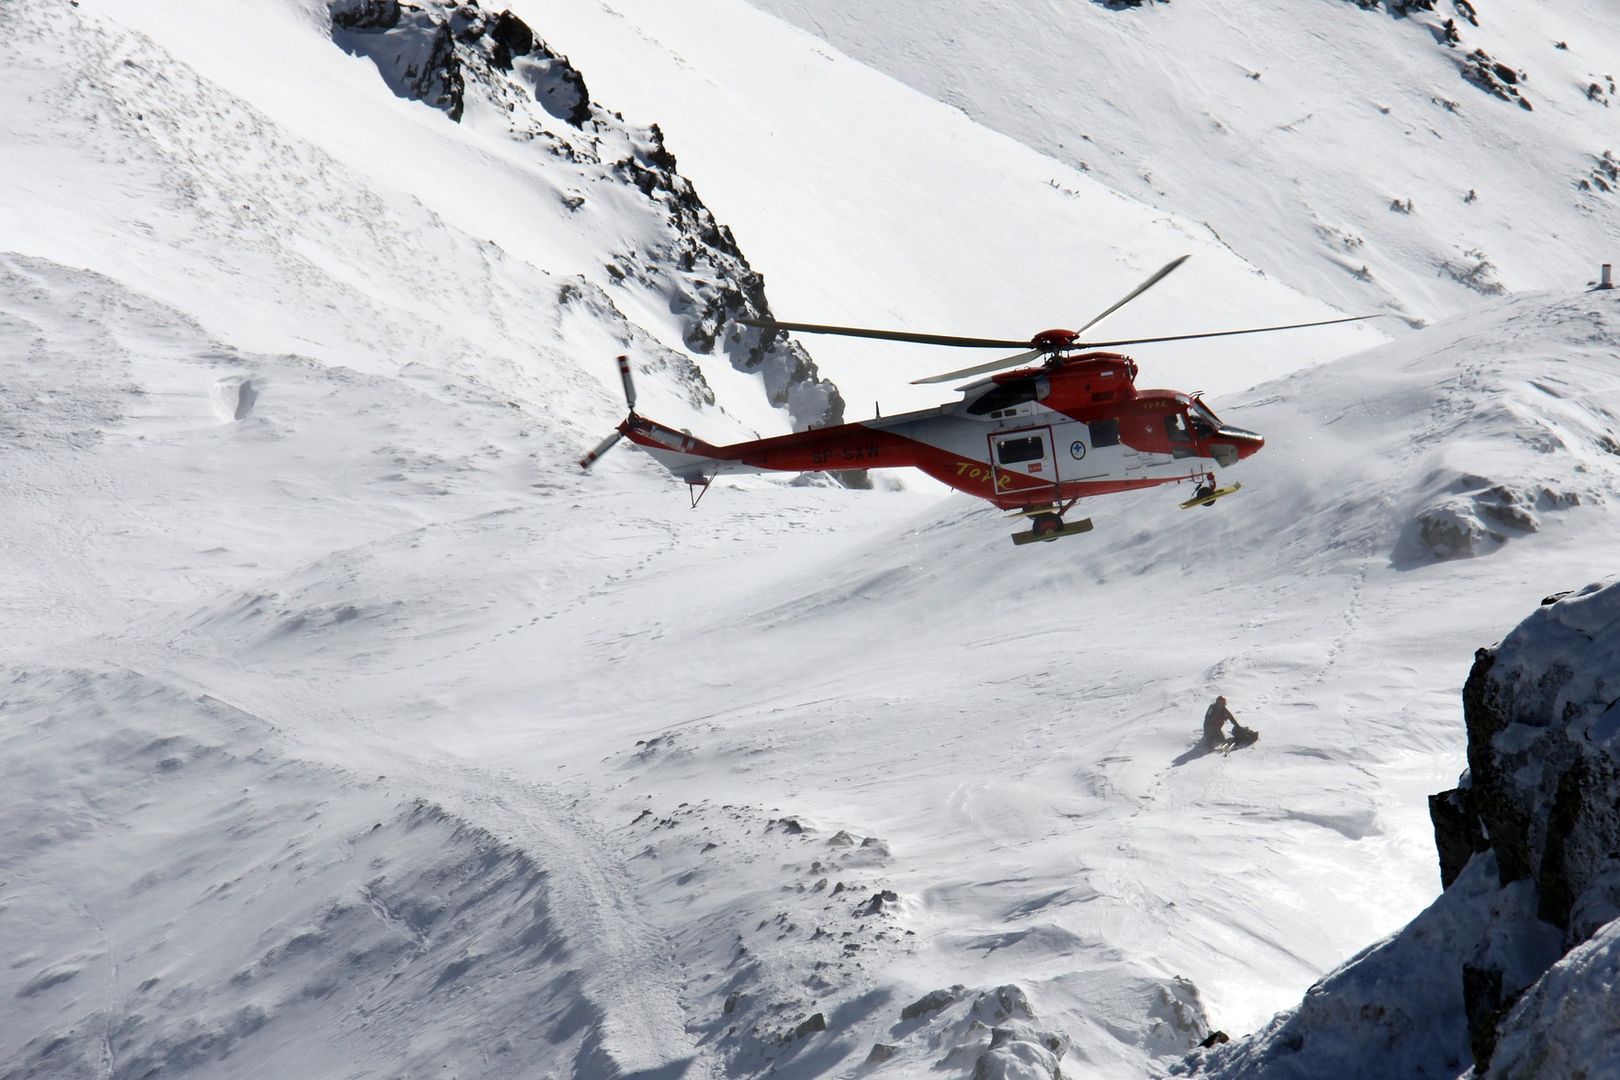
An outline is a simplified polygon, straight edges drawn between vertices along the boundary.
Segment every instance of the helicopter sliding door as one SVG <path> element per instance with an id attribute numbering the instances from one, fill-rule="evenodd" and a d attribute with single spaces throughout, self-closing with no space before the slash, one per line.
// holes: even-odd
<path id="1" fill-rule="evenodd" d="M 1059 480 L 1055 462 L 1052 432 L 1049 426 L 994 433 L 989 436 L 991 461 L 997 492 L 1028 491 L 1044 484 L 1058 485 Z"/>
<path id="2" fill-rule="evenodd" d="M 1074 421 L 1053 425 L 1054 448 L 1061 480 L 1068 482 L 1106 479 L 1119 468 L 1117 425 L 1111 421 L 1088 423 Z"/>

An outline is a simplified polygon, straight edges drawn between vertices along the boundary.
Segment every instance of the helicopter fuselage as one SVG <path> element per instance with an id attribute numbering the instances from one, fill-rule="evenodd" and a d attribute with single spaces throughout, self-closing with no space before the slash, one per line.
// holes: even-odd
<path id="1" fill-rule="evenodd" d="M 964 400 L 934 408 L 718 447 L 632 414 L 619 430 L 688 483 L 705 484 L 718 474 L 772 471 L 798 472 L 913 467 L 950 486 L 1009 510 L 1062 504 L 1078 498 L 1211 477 L 1215 466 L 1227 466 L 1258 451 L 1265 441 L 1258 434 L 1222 424 L 1197 396 L 1164 389 L 1136 390 L 1134 361 L 1116 353 L 1090 353 L 986 378 L 963 387 Z"/>

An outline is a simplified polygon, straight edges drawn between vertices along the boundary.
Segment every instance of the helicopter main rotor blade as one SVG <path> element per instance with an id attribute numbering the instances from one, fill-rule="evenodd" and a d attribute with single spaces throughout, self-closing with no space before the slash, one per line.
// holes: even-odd
<path id="1" fill-rule="evenodd" d="M 813 333 L 970 348 L 1007 348 L 1028 347 L 1029 339 L 992 339 L 946 335 L 937 335 L 831 325 L 785 322 L 761 319 L 738 319 L 739 324 L 769 331 L 781 330 L 790 332 Z"/>
<path id="2" fill-rule="evenodd" d="M 985 373 L 1015 366 L 1048 354 L 1046 350 L 1033 349 L 1012 356 L 949 372 L 931 376 L 913 381 L 913 385 L 938 383 L 949 381 L 966 376 Z"/>
<path id="3" fill-rule="evenodd" d="M 1100 322 L 1152 287 L 1184 263 L 1191 254 L 1178 257 L 1160 269 L 1129 293 L 1098 315 L 1077 329 L 1076 334 L 1081 333 Z"/>
<path id="4" fill-rule="evenodd" d="M 1353 322 L 1383 316 L 1379 313 L 1293 324 L 1201 333 L 1089 342 L 1075 341 L 1068 347 L 1076 349 L 1095 349 L 1149 343 L 1154 343 L 1252 334 Z"/>

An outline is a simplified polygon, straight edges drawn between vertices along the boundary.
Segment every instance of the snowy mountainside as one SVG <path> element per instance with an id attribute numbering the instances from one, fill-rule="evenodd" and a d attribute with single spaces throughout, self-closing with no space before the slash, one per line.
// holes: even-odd
<path id="1" fill-rule="evenodd" d="M 1600 263 L 1620 260 L 1620 186 L 1614 174 L 1620 131 L 1614 57 L 1620 56 L 1620 10 L 1602 0 L 1423 0 L 1263 0 L 1238 6 L 1174 3 L 977 6 L 922 3 L 863 4 L 852 0 L 750 0 L 856 58 L 1124 194 L 1204 224 L 1241 258 L 1307 292 L 1351 311 L 1380 310 L 1419 325 L 1506 290 L 1574 287 L 1595 278 Z"/>
<path id="2" fill-rule="evenodd" d="M 522 849 L 374 778 L 325 772 L 283 756 L 273 726 L 208 695 L 127 669 L 63 667 L 9 671 L 6 706 L 7 864 L 4 898 L 10 931 L 4 984 L 9 1004 L 0 1074 L 9 1078 L 180 1075 L 282 1076 L 413 1075 L 435 1065 L 483 1075 L 515 1075 L 530 1063 L 567 1055 L 608 1074 L 613 1059 L 589 1043 L 601 1016 L 563 975 L 544 882 L 548 872 Z M 443 1023 L 456 1014 L 484 1016 L 484 1023 Z"/>
<path id="3" fill-rule="evenodd" d="M 291 358 L 231 352 L 170 311 L 104 279 L 13 256 L 8 323 L 60 351 L 89 330 L 125 349 L 89 352 L 72 439 L 56 411 L 18 411 L 29 470 L 5 475 L 34 513 L 6 524 L 16 581 L 77 568 L 71 631 L 55 635 L 42 588 L 7 643 L 7 790 L 39 808 L 8 817 L 7 912 L 33 943 L 10 974 L 24 1004 L 2 1028 L 16 1075 L 96 1075 L 137 1063 L 196 1076 L 269 1074 L 298 1054 L 320 1075 L 450 1068 L 496 1075 L 665 1068 L 690 1074 L 847 1074 L 865 1061 L 891 1075 L 1037 1067 L 1135 1077 L 1179 1060 L 1212 1028 L 1247 1031 L 1352 952 L 1419 912 L 1439 887 L 1423 799 L 1448 784 L 1459 759 L 1454 684 L 1483 622 L 1589 569 L 1614 533 L 1610 502 L 1585 498 L 1475 558 L 1418 559 L 1400 545 L 1442 480 L 1445 445 L 1424 428 L 1482 398 L 1516 405 L 1477 411 L 1495 486 L 1524 486 L 1584 463 L 1601 488 L 1611 391 L 1612 295 L 1514 297 L 1371 354 L 1214 405 L 1269 435 L 1239 494 L 1213 510 L 1179 511 L 1163 492 L 1097 501 L 1093 535 L 1009 555 L 1006 522 L 970 503 L 728 480 L 690 512 L 683 491 L 634 454 L 615 454 L 592 478 L 535 476 L 504 448 L 522 446 L 534 418 L 477 386 L 347 375 Z M 1263 734 L 1259 747 L 1227 756 L 1197 752 L 1198 713 L 1216 688 Z M 96 509 L 65 546 L 53 506 Z M 1371 386 L 1362 408 L 1342 396 L 1360 368 Z M 8 347 L 5 386 L 35 366 Z M 1556 419 L 1561 445 L 1519 437 Z M 1568 386 L 1560 400 L 1523 377 Z"/>
<path id="4" fill-rule="evenodd" d="M 20 199 L 9 202 L 3 228 L 12 248 L 140 283 L 153 298 L 187 308 L 214 333 L 257 352 L 289 352 L 374 373 L 420 362 L 516 390 L 574 401 L 587 389 L 605 418 L 613 399 L 600 391 L 613 355 L 632 346 L 643 363 L 682 372 L 677 419 L 712 401 L 715 381 L 759 382 L 712 363 L 701 375 L 694 361 L 716 304 L 752 310 L 764 301 L 757 280 L 674 169 L 655 131 L 632 129 L 598 108 L 589 133 L 577 132 L 533 102 L 489 132 L 479 122 L 498 106 L 478 83 L 466 95 L 472 115 L 464 125 L 389 92 L 372 61 L 348 56 L 334 44 L 325 4 L 291 3 L 263 6 L 159 4 L 134 12 L 120 5 L 8 5 L 8 138 L 21 148 L 1 167 Z M 744 340 L 728 348 L 732 363 L 764 369 L 776 405 L 791 405 L 800 425 L 836 414 L 836 396 L 795 346 L 757 352 Z M 782 425 L 770 399 L 738 392 L 728 408 L 756 427 Z M 488 84 L 516 96 L 498 70 Z M 628 284 L 626 267 L 652 266 Z"/>
<path id="5" fill-rule="evenodd" d="M 2 1076 L 191 1075 L 841 1075 L 1152 1074 L 1182 1059 L 1211 1028 L 1251 1031 L 1350 955 L 1421 912 L 1439 889 L 1425 797 L 1452 784 L 1462 749 L 1454 691 L 1481 636 L 1613 556 L 1615 294 L 1507 296 L 1381 348 L 1239 394 L 1248 375 L 1299 370 L 1317 356 L 1280 344 L 1207 384 L 1220 414 L 1268 435 L 1236 495 L 1211 510 L 1180 511 L 1169 491 L 1097 500 L 1094 534 L 1013 552 L 1005 520 L 976 502 L 749 478 L 719 482 L 700 507 L 643 456 L 621 449 L 584 478 L 571 463 L 621 411 L 608 357 L 636 355 L 645 411 L 714 435 L 784 424 L 755 380 L 689 351 L 665 294 L 614 285 L 602 259 L 669 239 L 666 213 L 609 188 L 600 217 L 576 216 L 498 116 L 464 96 L 462 118 L 393 95 L 374 61 L 337 48 L 325 4 L 85 3 L 76 9 L 10 4 L 0 14 L 7 182 L 23 199 L 0 208 L 0 590 L 0 904 Z M 879 299 L 882 271 L 914 312 L 962 310 L 961 279 L 935 290 L 920 255 L 999 235 L 990 286 L 1005 298 L 1018 250 L 1034 266 L 1073 246 L 1072 221 L 1043 234 L 1040 197 L 1114 207 L 1105 254 L 1075 259 L 1100 294 L 1197 230 L 1051 171 L 957 118 L 934 145 L 974 199 L 1005 194 L 1019 222 L 960 214 L 944 174 L 920 194 L 864 178 L 849 220 L 869 223 L 911 201 L 954 210 L 922 225 L 938 244 L 847 271 L 828 255 L 852 232 L 797 219 L 775 237 L 821 232 L 819 290 Z M 1186 317 L 1322 308 L 1201 240 L 1198 261 L 1225 266 Z M 816 172 L 827 145 L 737 166 L 734 191 L 765 171 L 794 172 L 807 190 L 863 154 L 894 176 L 908 153 L 851 140 Z M 892 131 L 914 117 L 921 143 L 943 109 L 830 57 Z M 1198 716 L 1216 691 L 1263 734 L 1257 748 L 1200 754 Z M 807 123 L 849 125 L 810 77 L 764 98 Z M 1144 356 L 1145 380 L 1193 386 L 1201 361 Z M 1074 302 L 1077 277 L 1036 273 L 1030 309 Z M 683 14 L 699 39 L 731 4 Z"/>
<path id="6" fill-rule="evenodd" d="M 684 5 L 515 0 L 510 4 L 588 73 L 594 92 L 643 122 L 656 117 L 688 174 L 722 215 L 769 284 L 773 309 L 781 319 L 993 337 L 1026 337 L 1050 327 L 1082 325 L 1175 256 L 1194 255 L 1176 275 L 1097 327 L 1099 333 L 1124 337 L 1298 322 L 1350 314 L 1239 257 L 1198 219 L 1123 196 L 1070 164 L 990 130 L 954 107 L 919 93 L 738 0 L 702 0 Z M 1375 322 L 1157 348 L 1152 369 L 1170 385 L 1228 391 L 1376 344 L 1395 330 Z M 886 414 L 938 404 L 938 395 L 907 381 L 960 366 L 959 358 L 932 347 L 821 337 L 804 341 L 859 418 L 878 401 Z"/>
<path id="7" fill-rule="evenodd" d="M 877 831 L 896 856 L 882 880 L 916 942 L 888 1015 L 866 1036 L 911 1069 L 949 1056 L 927 1042 L 974 1015 L 976 995 L 1015 982 L 1030 1004 L 1029 1028 L 1064 1033 L 1077 1060 L 1118 1076 L 1216 1026 L 1238 1031 L 1262 1018 L 1257 1004 L 1324 953 L 1353 950 L 1396 927 L 1439 887 L 1425 801 L 1461 762 L 1454 693 L 1482 615 L 1541 595 L 1544 582 L 1589 573 L 1614 531 L 1613 352 L 1612 295 L 1513 298 L 1391 346 L 1216 406 L 1269 435 L 1267 451 L 1246 465 L 1244 492 L 1216 511 L 1181 512 L 1161 498 L 1098 500 L 1087 546 L 1043 549 L 1028 561 L 1000 558 L 1007 529 L 990 514 L 960 506 L 839 566 L 816 563 L 731 613 L 678 634 L 655 619 L 628 632 L 652 639 L 636 655 L 684 657 L 692 680 L 659 678 L 661 709 L 704 719 L 663 729 L 638 755 L 668 802 L 697 799 L 715 766 L 736 769 L 727 799 L 749 783 L 789 782 L 800 800 L 769 803 L 813 828 L 794 888 L 840 877 L 822 842 L 831 833 Z M 1535 493 L 1561 474 L 1579 496 L 1463 559 L 1412 548 L 1423 513 L 1457 489 Z M 701 656 L 790 656 L 807 683 L 799 709 L 775 693 L 749 710 L 715 710 L 715 697 L 738 680 Z M 1235 754 L 1217 764 L 1195 753 L 1196 718 L 1212 685 L 1241 700 L 1262 728 L 1266 764 Z M 938 1026 L 902 1023 L 896 1007 L 942 991 Z M 1449 426 L 1466 423 L 1488 453 L 1469 463 L 1448 450 Z M 1571 389 L 1567 402 L 1531 385 L 1551 379 Z M 710 821 L 707 809 L 673 813 L 675 823 Z M 939 686 L 940 656 L 965 674 Z M 898 814 L 904 830 L 875 825 Z"/>

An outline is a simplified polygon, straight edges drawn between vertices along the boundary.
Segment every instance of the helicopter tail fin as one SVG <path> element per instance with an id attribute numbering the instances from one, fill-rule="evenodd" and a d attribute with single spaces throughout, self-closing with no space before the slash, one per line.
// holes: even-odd
<path id="1" fill-rule="evenodd" d="M 727 462 L 717 448 L 684 432 L 631 412 L 618 431 L 674 475 L 690 484 L 706 484 Z"/>

